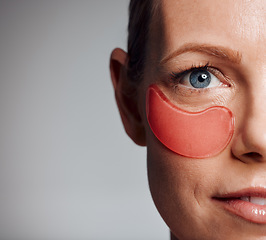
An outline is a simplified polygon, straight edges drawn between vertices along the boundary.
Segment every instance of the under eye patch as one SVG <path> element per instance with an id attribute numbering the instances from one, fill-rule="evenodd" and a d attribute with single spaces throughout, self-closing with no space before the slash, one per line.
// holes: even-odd
<path id="1" fill-rule="evenodd" d="M 157 85 L 152 85 L 147 89 L 146 100 L 146 111 L 148 122 L 152 131 L 161 143 L 174 152 L 180 155 L 191 158 L 205 158 L 217 155 L 219 153 L 228 145 L 233 135 L 234 129 L 234 116 L 230 110 L 221 106 L 214 106 L 199 112 L 189 112 L 181 109 L 174 105 L 162 92 Z"/>

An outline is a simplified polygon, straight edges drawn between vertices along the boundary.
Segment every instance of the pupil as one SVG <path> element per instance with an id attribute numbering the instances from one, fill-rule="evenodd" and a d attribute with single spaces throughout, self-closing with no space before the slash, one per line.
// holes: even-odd
<path id="1" fill-rule="evenodd" d="M 199 76 L 198 80 L 199 82 L 203 82 L 209 77 L 205 74 L 203 74 Z"/>
<path id="2" fill-rule="evenodd" d="M 207 88 L 211 81 L 211 77 L 210 73 L 206 70 L 201 70 L 197 69 L 193 71 L 192 71 L 190 75 L 190 84 L 195 88 Z"/>

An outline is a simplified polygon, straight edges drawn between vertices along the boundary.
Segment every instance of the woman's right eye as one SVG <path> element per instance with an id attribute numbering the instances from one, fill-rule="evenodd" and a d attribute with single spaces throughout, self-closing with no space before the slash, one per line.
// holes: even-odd
<path id="1" fill-rule="evenodd" d="M 178 83 L 183 85 L 189 88 L 197 88 L 195 89 L 209 88 L 216 87 L 222 84 L 222 82 L 210 72 L 206 69 L 198 69 L 196 68 L 185 74 L 181 77 Z"/>
<path id="2" fill-rule="evenodd" d="M 170 90 L 170 94 L 173 94 L 173 98 L 176 103 L 180 106 L 184 105 L 194 111 L 193 109 L 204 109 L 200 107 L 214 105 L 216 102 L 218 106 L 219 105 L 224 104 L 227 98 L 233 94 L 235 90 L 235 83 L 232 78 L 229 77 L 231 72 L 221 66 L 217 67 L 214 65 L 199 65 L 192 65 L 186 68 L 185 66 L 183 67 L 177 66 L 178 72 L 172 72 L 166 80 L 166 85 Z M 229 75 L 225 75 L 224 73 L 229 73 Z"/>

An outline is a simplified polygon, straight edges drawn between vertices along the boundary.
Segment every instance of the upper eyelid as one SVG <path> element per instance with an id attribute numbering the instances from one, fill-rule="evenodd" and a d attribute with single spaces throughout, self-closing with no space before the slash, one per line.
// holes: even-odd
<path id="1" fill-rule="evenodd" d="M 172 80 L 178 80 L 187 74 L 193 71 L 194 70 L 203 70 L 210 71 L 211 73 L 211 69 L 218 71 L 220 71 L 216 69 L 209 65 L 209 63 L 205 64 L 207 65 L 201 66 L 193 66 L 190 68 L 186 70 L 182 70 L 178 72 L 174 72 L 174 71 L 170 73 L 170 76 Z"/>

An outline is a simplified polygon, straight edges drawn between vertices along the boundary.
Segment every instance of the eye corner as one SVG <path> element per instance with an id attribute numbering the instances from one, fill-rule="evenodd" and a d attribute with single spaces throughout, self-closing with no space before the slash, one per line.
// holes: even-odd
<path id="1" fill-rule="evenodd" d="M 180 80 L 187 72 L 190 72 L 186 70 L 182 72 L 176 72 L 172 71 L 169 75 L 170 79 L 175 82 Z"/>
<path id="2" fill-rule="evenodd" d="M 222 72 L 221 75 L 222 73 L 222 78 L 221 83 L 225 86 L 231 88 L 235 86 L 234 82 L 231 80 L 231 78 L 226 75 L 225 76 Z"/>
<path id="3" fill-rule="evenodd" d="M 174 80 L 178 78 L 178 73 L 174 72 L 170 72 L 172 73 L 169 73 L 169 76 L 171 80 Z"/>

